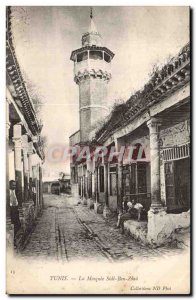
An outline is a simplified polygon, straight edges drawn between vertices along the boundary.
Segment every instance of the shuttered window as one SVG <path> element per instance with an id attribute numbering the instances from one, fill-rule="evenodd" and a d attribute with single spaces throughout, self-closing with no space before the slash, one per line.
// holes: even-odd
<path id="1" fill-rule="evenodd" d="M 99 169 L 99 176 L 100 188 L 100 192 L 104 192 L 104 168 L 102 165 Z"/>

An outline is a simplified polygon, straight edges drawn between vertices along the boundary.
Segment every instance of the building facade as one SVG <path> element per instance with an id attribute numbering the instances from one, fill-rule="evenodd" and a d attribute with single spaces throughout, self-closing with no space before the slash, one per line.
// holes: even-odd
<path id="1" fill-rule="evenodd" d="M 68 174 L 64 174 L 63 172 L 62 176 L 54 177 L 53 178 L 49 176 L 50 177 L 43 177 L 43 193 L 48 194 L 55 194 L 53 193 L 59 194 L 63 193 L 68 194 L 70 194 L 71 187 L 70 186 L 70 175 Z"/>
<path id="2" fill-rule="evenodd" d="M 36 216 L 40 213 L 43 204 L 42 189 L 42 166 L 44 159 L 43 149 L 40 136 L 42 127 L 37 118 L 33 104 L 30 98 L 23 79 L 17 59 L 12 37 L 11 22 L 11 8 L 7 7 L 6 49 L 6 170 L 7 174 L 6 199 L 7 240 L 9 245 L 12 247 L 15 239 L 15 246 L 20 248 L 26 237 L 32 229 Z M 13 180 L 16 182 L 16 186 L 15 193 L 18 203 L 20 226 L 17 232 L 13 230 L 13 226 L 10 213 L 10 181 Z"/>
<path id="3" fill-rule="evenodd" d="M 112 159 L 108 160 L 108 156 L 99 157 L 98 161 L 92 154 L 93 159 L 89 160 L 84 158 L 77 160 L 77 155 L 73 156 L 71 164 L 72 176 L 72 183 L 77 183 L 78 187 L 75 191 L 85 204 L 99 213 L 103 213 L 105 217 L 112 213 L 121 214 L 123 209 L 123 196 L 141 203 L 147 212 L 147 218 L 143 225 L 142 233 L 136 233 L 137 224 L 126 222 L 125 226 L 133 236 L 153 244 L 162 244 L 179 228 L 190 226 L 190 101 L 190 47 L 188 43 L 171 61 L 160 70 L 156 72 L 143 88 L 132 96 L 123 104 L 116 106 L 100 127 L 87 131 L 88 141 L 92 152 L 93 145 L 103 145 L 109 152 L 114 149 Z M 132 148 L 131 157 L 127 160 L 127 151 Z M 70 145 L 74 146 L 73 140 L 75 136 L 70 137 Z M 85 124 L 91 128 L 87 117 Z M 80 131 L 84 127 L 81 122 Z M 77 145 L 81 147 L 79 138 Z"/>

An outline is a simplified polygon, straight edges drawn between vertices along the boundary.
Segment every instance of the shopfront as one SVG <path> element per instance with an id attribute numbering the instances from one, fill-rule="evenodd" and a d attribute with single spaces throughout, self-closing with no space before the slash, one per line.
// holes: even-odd
<path id="1" fill-rule="evenodd" d="M 189 150 L 190 144 L 188 143 L 183 145 L 165 150 L 163 156 L 164 154 L 165 183 L 166 201 L 167 211 L 171 213 L 179 213 L 190 210 L 190 163 Z"/>
<path id="2" fill-rule="evenodd" d="M 150 163 L 148 162 L 136 162 L 129 165 L 127 165 L 123 166 L 123 194 L 127 196 L 128 196 L 129 200 L 136 200 L 134 201 L 139 202 L 148 210 L 151 202 L 150 197 Z"/>

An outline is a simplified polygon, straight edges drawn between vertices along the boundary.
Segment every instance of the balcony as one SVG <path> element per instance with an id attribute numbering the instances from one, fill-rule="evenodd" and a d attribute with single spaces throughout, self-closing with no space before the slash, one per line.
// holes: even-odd
<path id="1" fill-rule="evenodd" d="M 77 75 L 79 71 L 80 72 L 82 73 L 86 70 L 90 70 L 94 69 L 95 71 L 102 70 L 104 72 L 111 73 L 111 63 L 109 63 L 102 59 L 103 60 L 97 59 L 97 60 L 88 58 L 90 59 L 87 59 L 80 62 L 75 62 L 74 65 L 74 75 Z"/>

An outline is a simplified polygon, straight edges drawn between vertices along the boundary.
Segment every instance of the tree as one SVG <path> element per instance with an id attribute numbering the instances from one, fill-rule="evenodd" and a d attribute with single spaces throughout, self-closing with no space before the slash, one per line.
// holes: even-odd
<path id="1" fill-rule="evenodd" d="M 41 134 L 40 139 L 40 145 L 43 149 L 47 147 L 47 137 L 46 136 L 42 136 Z"/>
<path id="2" fill-rule="evenodd" d="M 45 103 L 44 98 L 39 89 L 31 80 L 26 73 L 26 72 L 23 71 L 23 75 L 25 80 L 25 84 L 29 95 L 34 107 L 36 114 L 40 114 L 42 107 Z"/>

